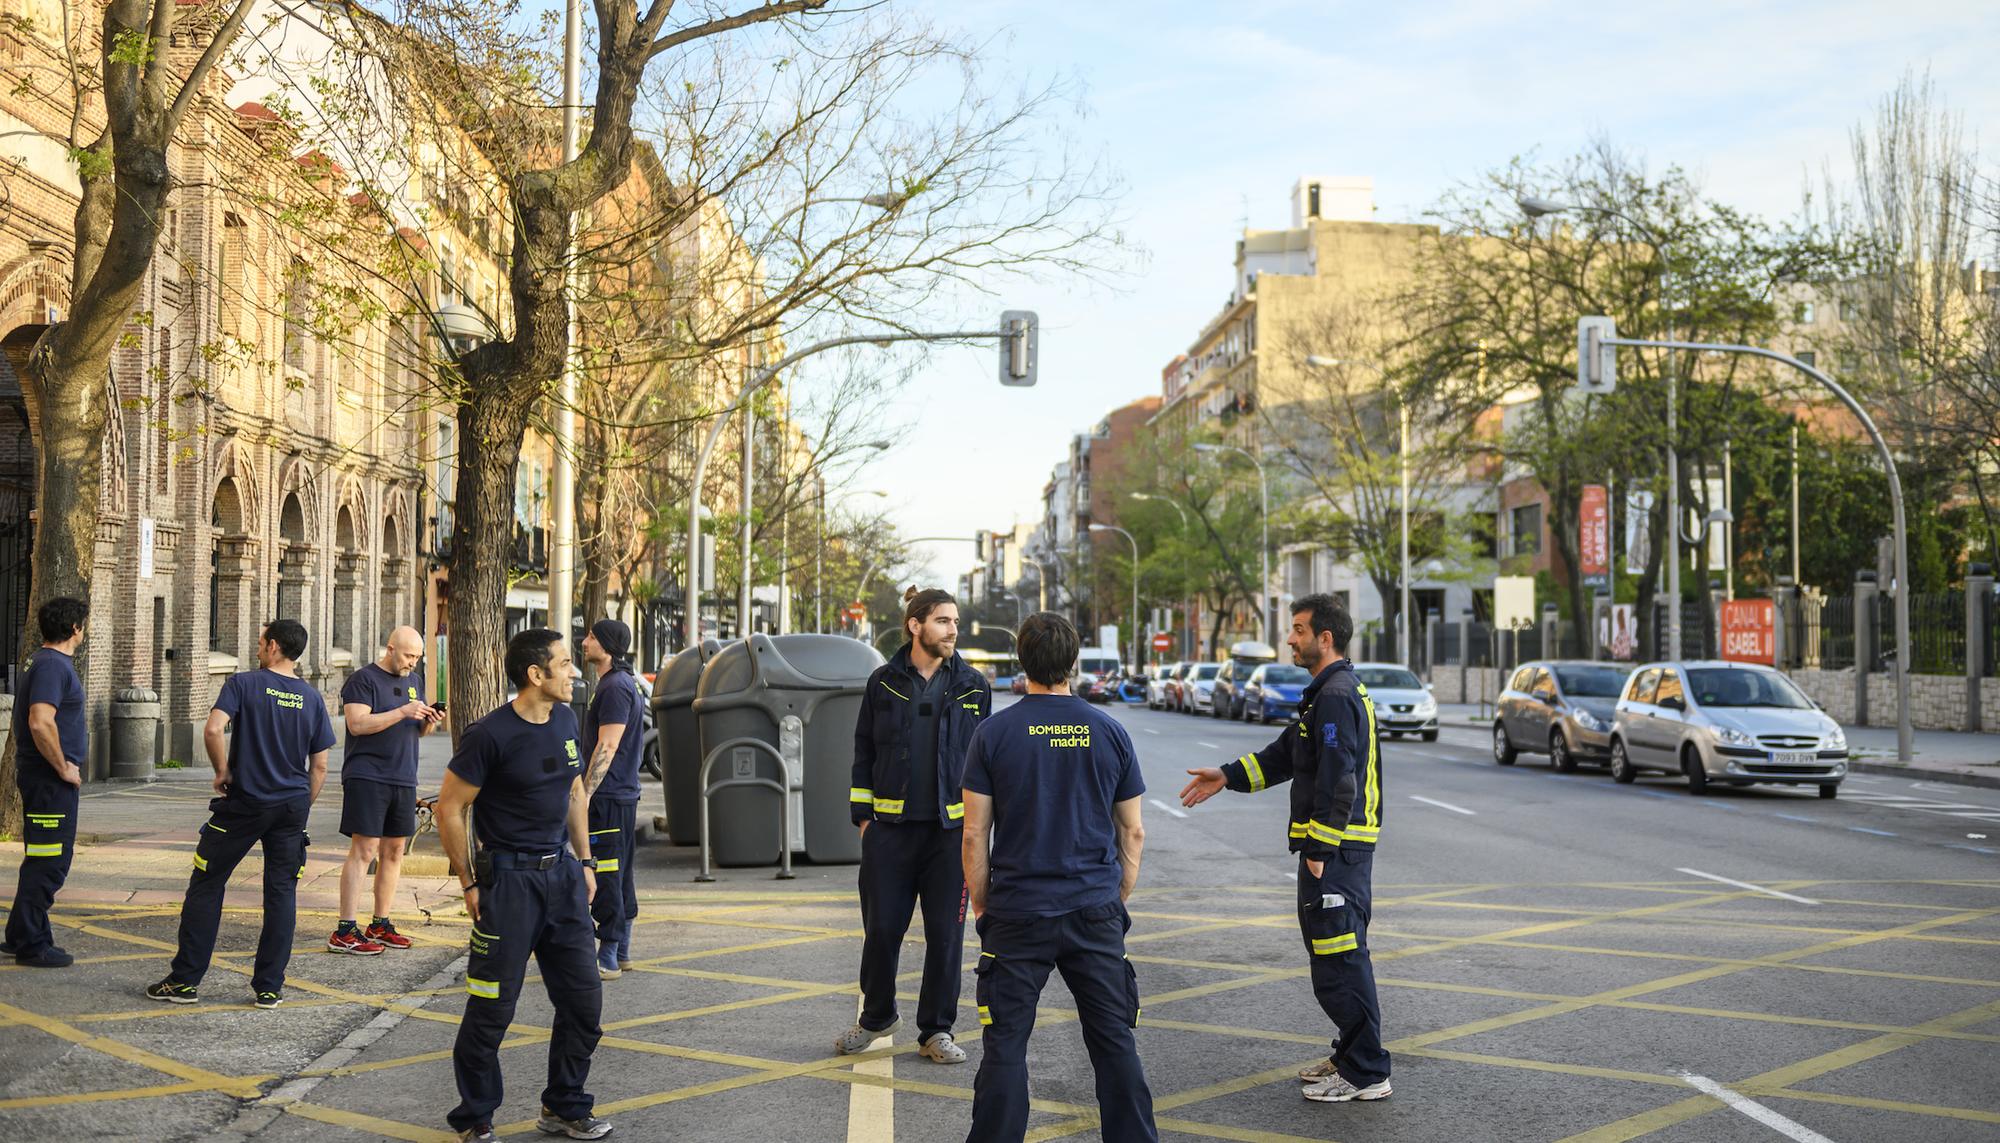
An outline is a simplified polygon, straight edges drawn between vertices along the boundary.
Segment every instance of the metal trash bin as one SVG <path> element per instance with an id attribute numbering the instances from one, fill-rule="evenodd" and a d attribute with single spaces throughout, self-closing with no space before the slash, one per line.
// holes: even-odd
<path id="1" fill-rule="evenodd" d="M 708 787 L 734 779 L 774 779 L 793 792 L 789 848 L 815 862 L 852 863 L 860 861 L 859 831 L 852 826 L 848 807 L 855 727 L 868 676 L 885 661 L 871 646 L 843 636 L 808 634 L 758 636 L 723 649 L 703 670 L 693 706 L 699 725 L 704 761 L 727 745 L 708 767 Z M 773 864 L 779 860 L 781 807 L 776 789 L 738 786 L 716 790 L 709 799 L 710 845 L 716 863 L 727 866 Z M 796 773 L 782 773 L 779 754 L 795 759 Z M 727 743 L 752 738 L 776 749 Z"/>
<path id="2" fill-rule="evenodd" d="M 666 809 L 664 829 L 673 845 L 693 845 L 699 843 L 699 774 L 702 756 L 699 732 L 692 706 L 703 669 L 723 646 L 715 639 L 708 639 L 677 654 L 657 673 L 652 701 L 658 757 Z"/>

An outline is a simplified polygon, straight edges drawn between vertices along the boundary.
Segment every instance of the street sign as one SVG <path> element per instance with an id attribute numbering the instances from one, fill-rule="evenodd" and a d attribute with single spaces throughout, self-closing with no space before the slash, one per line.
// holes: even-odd
<path id="1" fill-rule="evenodd" d="M 846 618 L 854 622 L 863 622 L 867 617 L 867 607 L 865 603 L 857 601 L 848 605 L 843 609 L 843 613 Z"/>
<path id="2" fill-rule="evenodd" d="M 999 347 L 999 381 L 1007 386 L 1032 386 L 1036 384 L 1038 357 L 1038 317 L 1034 311 L 1011 310 L 1001 313 Z"/>
<path id="3" fill-rule="evenodd" d="M 1721 657 L 1727 661 L 1775 665 L 1774 611 L 1771 599 L 1756 600 L 1730 600 L 1722 603 L 1720 619 L 1721 635 Z"/>
<path id="4" fill-rule="evenodd" d="M 1579 356 L 1576 391 L 1586 395 L 1609 395 L 1616 388 L 1616 347 L 1604 343 L 1605 339 L 1616 338 L 1615 322 L 1611 317 L 1587 316 L 1578 319 Z"/>
<path id="5" fill-rule="evenodd" d="M 1161 633 L 1153 636 L 1151 643 L 1153 651 L 1163 654 L 1169 652 L 1173 645 L 1173 636 L 1166 633 Z"/>
<path id="6" fill-rule="evenodd" d="M 1579 516 L 1579 562 L 1584 584 L 1593 587 L 1606 586 L 1610 583 L 1610 528 L 1608 490 L 1605 486 L 1593 484 L 1582 486 Z"/>

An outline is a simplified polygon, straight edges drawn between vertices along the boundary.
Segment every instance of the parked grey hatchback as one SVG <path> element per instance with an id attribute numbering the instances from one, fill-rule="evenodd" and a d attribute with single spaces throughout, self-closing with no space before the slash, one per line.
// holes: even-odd
<path id="1" fill-rule="evenodd" d="M 1815 785 L 1821 798 L 1834 798 L 1848 769 L 1849 751 L 1843 730 L 1782 673 L 1768 667 L 1723 661 L 1655 662 L 1635 670 L 1617 706 L 1611 741 L 1611 766 L 1614 780 L 1629 784 L 1641 770 L 1684 773 L 1691 793 L 1701 795 L 1711 783 Z"/>
<path id="2" fill-rule="evenodd" d="M 1631 671 L 1623 665 L 1591 661 L 1541 661 L 1524 664 L 1515 671 L 1497 700 L 1493 736 L 1493 757 L 1499 765 L 1511 765 L 1521 753 L 1546 753 L 1556 771 L 1572 772 L 1581 761 L 1600 765 L 1608 762 L 1615 707 Z"/>

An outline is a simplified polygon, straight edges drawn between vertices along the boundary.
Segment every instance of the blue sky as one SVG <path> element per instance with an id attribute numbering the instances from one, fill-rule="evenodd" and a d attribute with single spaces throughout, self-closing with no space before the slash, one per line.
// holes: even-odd
<path id="1" fill-rule="evenodd" d="M 933 0 L 908 5 L 944 27 L 989 40 L 998 68 L 1078 80 L 1091 113 L 1071 126 L 1075 141 L 1106 158 L 1125 179 L 1127 234 L 1150 252 L 1144 269 L 1109 289 L 1058 279 L 1008 289 L 1006 301 L 1042 313 L 1041 385 L 1029 390 L 1000 388 L 989 349 L 939 350 L 885 416 L 909 424 L 909 445 L 868 465 L 853 486 L 892 490 L 891 515 L 906 535 L 960 534 L 1039 516 L 1041 487 L 1071 436 L 1122 403 L 1158 391 L 1159 371 L 1221 306 L 1231 287 L 1232 246 L 1239 228 L 1287 226 L 1289 188 L 1300 175 L 1373 177 L 1380 221 L 1417 221 L 1445 189 L 1522 153 L 1566 156 L 1599 134 L 1656 169 L 1675 163 L 1695 173 L 1713 197 L 1772 217 L 1791 214 L 1825 168 L 1844 173 L 1848 133 L 1909 68 L 1926 69 L 1968 125 L 2000 122 L 2000 86 L 1991 77 L 1992 50 L 2000 41 L 2000 5 L 1972 1 L 1596 4 L 1495 0 L 1401 4 L 1279 2 L 1141 3 L 1136 0 L 1015 0 L 978 4 Z M 948 586 L 970 562 L 970 545 L 929 546 L 931 572 Z"/>

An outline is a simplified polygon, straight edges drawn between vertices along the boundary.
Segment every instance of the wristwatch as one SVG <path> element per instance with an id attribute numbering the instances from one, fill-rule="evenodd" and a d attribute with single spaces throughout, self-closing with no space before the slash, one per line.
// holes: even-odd
<path id="1" fill-rule="evenodd" d="M 598 860 L 595 856 L 581 860 L 580 864 L 584 867 L 594 871 L 598 869 Z"/>

